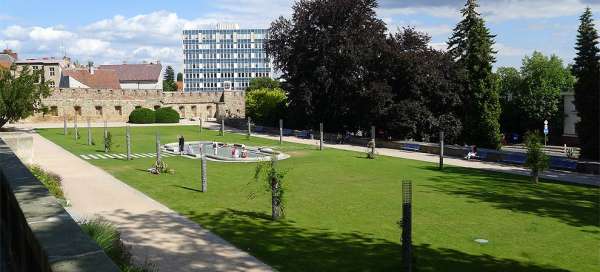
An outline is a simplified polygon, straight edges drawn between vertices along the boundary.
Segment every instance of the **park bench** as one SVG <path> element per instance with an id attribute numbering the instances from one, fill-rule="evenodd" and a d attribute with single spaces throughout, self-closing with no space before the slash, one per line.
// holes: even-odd
<path id="1" fill-rule="evenodd" d="M 401 147 L 402 150 L 415 151 L 420 151 L 420 146 L 419 144 L 404 143 Z"/>
<path id="2" fill-rule="evenodd" d="M 526 159 L 526 154 L 514 153 L 510 153 L 506 154 L 503 154 L 502 157 L 502 162 L 510 163 L 513 164 L 517 164 L 521 165 L 525 163 Z"/>
<path id="3" fill-rule="evenodd" d="M 295 132 L 295 136 L 301 138 L 310 138 L 310 132 L 307 130 L 298 130 L 296 131 Z"/>

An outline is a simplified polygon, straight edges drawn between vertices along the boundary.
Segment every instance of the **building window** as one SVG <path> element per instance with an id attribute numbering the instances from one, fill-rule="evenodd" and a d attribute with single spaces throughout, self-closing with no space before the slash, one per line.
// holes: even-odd
<path id="1" fill-rule="evenodd" d="M 142 108 L 142 107 L 138 105 L 139 106 L 135 106 L 135 109 L 139 109 Z"/>
<path id="2" fill-rule="evenodd" d="M 50 67 L 49 70 L 49 75 L 51 76 L 55 76 L 55 68 L 54 67 Z"/>
<path id="3" fill-rule="evenodd" d="M 49 85 L 50 88 L 54 88 L 55 86 L 54 82 L 53 81 L 49 81 L 48 87 Z"/>
<path id="4" fill-rule="evenodd" d="M 118 115 L 122 115 L 122 107 L 120 106 L 115 106 L 115 111 Z"/>
<path id="5" fill-rule="evenodd" d="M 82 114 L 82 111 L 80 106 L 74 106 L 74 110 L 76 115 L 79 116 L 83 115 Z"/>
<path id="6" fill-rule="evenodd" d="M 95 106 L 96 115 L 101 116 L 102 116 L 103 112 L 102 111 L 102 106 Z"/>
<path id="7" fill-rule="evenodd" d="M 49 114 L 50 112 L 51 116 L 58 116 L 58 110 L 57 106 L 51 106 L 50 109 Z"/>

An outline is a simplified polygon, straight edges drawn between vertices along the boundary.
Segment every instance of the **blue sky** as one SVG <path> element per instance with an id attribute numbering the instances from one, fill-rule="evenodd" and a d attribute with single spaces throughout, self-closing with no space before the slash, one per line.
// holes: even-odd
<path id="1" fill-rule="evenodd" d="M 233 22 L 250 27 L 267 27 L 271 21 L 279 16 L 290 16 L 293 1 L 281 0 L 159 1 L 150 0 L 58 1 L 0 0 L 0 48 L 13 48 L 24 58 L 54 56 L 59 57 L 65 49 L 69 56 L 82 62 L 93 60 L 96 64 L 149 61 L 158 60 L 179 70 L 182 65 L 180 34 L 183 28 L 195 28 L 220 22 Z M 535 50 L 548 54 L 556 54 L 567 63 L 571 63 L 574 55 L 574 44 L 578 22 L 578 17 L 586 6 L 593 7 L 597 28 L 600 23 L 600 0 L 480 0 L 480 10 L 493 34 L 497 35 L 496 46 L 498 52 L 496 66 L 519 66 L 524 55 L 529 55 Z M 388 25 L 389 31 L 395 31 L 398 27 L 413 26 L 432 35 L 432 47 L 442 48 L 452 29 L 460 18 L 458 11 L 466 0 L 380 0 L 377 13 Z"/>

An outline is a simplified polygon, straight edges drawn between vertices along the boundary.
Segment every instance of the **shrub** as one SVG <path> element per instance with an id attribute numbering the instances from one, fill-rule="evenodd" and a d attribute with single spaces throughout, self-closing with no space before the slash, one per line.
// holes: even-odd
<path id="1" fill-rule="evenodd" d="M 549 165 L 549 158 L 543 151 L 541 142 L 541 138 L 538 133 L 534 132 L 528 132 L 525 137 L 525 144 L 527 148 L 527 158 L 525 164 L 525 166 L 531 169 L 531 177 L 533 182 L 536 183 L 538 182 L 539 172 L 543 171 L 547 169 Z"/>
<path id="2" fill-rule="evenodd" d="M 151 271 L 157 271 L 156 267 L 149 263 L 145 263 L 142 267 L 132 264 L 131 255 L 128 249 L 123 243 L 120 238 L 120 234 L 116 228 L 108 222 L 97 219 L 90 220 L 86 220 L 80 223 L 80 226 L 84 233 L 90 236 L 122 271 L 138 271 L 142 272 Z"/>
<path id="3" fill-rule="evenodd" d="M 104 137 L 104 142 L 105 152 L 110 152 L 112 149 L 112 134 L 109 132 L 107 132 L 105 139 Z"/>
<path id="4" fill-rule="evenodd" d="M 58 175 L 54 173 L 46 171 L 39 167 L 40 166 L 32 165 L 29 168 L 31 172 L 49 191 L 52 195 L 58 199 L 63 201 L 65 200 L 64 193 L 61 187 L 62 178 Z"/>
<path id="5" fill-rule="evenodd" d="M 179 113 L 173 109 L 168 107 L 164 107 L 166 108 L 161 108 L 157 109 L 155 115 L 156 115 L 155 122 L 158 123 L 178 123 L 180 118 Z"/>
<path id="6" fill-rule="evenodd" d="M 134 110 L 133 110 L 129 116 L 129 121 L 130 123 L 141 124 L 145 124 L 154 123 L 155 121 L 155 113 L 153 110 L 145 108 L 138 108 Z"/>

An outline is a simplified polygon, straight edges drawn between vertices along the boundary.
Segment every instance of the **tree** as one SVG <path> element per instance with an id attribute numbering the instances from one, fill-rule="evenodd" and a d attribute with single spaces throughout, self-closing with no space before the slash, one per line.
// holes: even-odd
<path id="1" fill-rule="evenodd" d="M 411 28 L 405 28 L 388 38 L 389 50 L 386 59 L 390 62 L 381 64 L 389 68 L 389 83 L 392 89 L 393 103 L 382 122 L 392 135 L 401 138 L 411 138 L 426 141 L 438 140 L 439 131 L 443 130 L 450 141 L 455 140 L 461 133 L 462 124 L 460 120 L 461 112 L 461 100 L 462 88 L 458 66 L 453 61 L 449 54 L 433 49 L 429 46 L 430 37 Z"/>
<path id="2" fill-rule="evenodd" d="M 260 77 L 258 78 L 254 78 L 250 80 L 249 85 L 246 89 L 247 92 L 259 89 L 267 88 L 268 89 L 272 89 L 281 88 L 281 83 L 277 80 L 272 79 L 268 77 Z"/>
<path id="3" fill-rule="evenodd" d="M 177 75 L 177 81 L 179 82 L 183 81 L 183 74 L 180 72 L 178 72 Z"/>
<path id="4" fill-rule="evenodd" d="M 279 88 L 270 89 L 266 88 L 259 89 L 246 92 L 246 97 L 245 101 L 246 105 L 246 115 L 257 123 L 272 126 L 276 124 L 278 120 L 284 117 L 287 101 L 287 97 L 284 91 Z"/>
<path id="5" fill-rule="evenodd" d="M 500 108 L 497 84 L 492 72 L 492 65 L 495 61 L 493 46 L 495 36 L 490 34 L 489 29 L 485 26 L 485 22 L 476 11 L 478 5 L 476 0 L 467 0 L 465 6 L 461 11 L 463 18 L 454 29 L 453 33 L 448 42 L 448 51 L 457 62 L 464 67 L 466 78 L 464 83 L 465 91 L 463 97 L 464 113 L 463 120 L 464 128 L 463 132 L 465 140 L 469 143 L 484 147 L 500 148 L 500 128 L 499 124 Z"/>
<path id="6" fill-rule="evenodd" d="M 0 70 L 0 127 L 4 126 L 7 122 L 14 122 L 30 116 L 35 112 L 46 110 L 42 103 L 42 98 L 48 97 L 51 92 L 47 81 L 44 80 L 42 71 L 30 71 L 28 66 L 24 66 L 21 71 L 17 71 L 14 65 L 8 70 L 4 69 Z"/>
<path id="7" fill-rule="evenodd" d="M 334 131 L 351 130 L 361 127 L 367 127 L 380 116 L 389 102 L 389 87 L 378 73 L 383 58 L 382 49 L 385 45 L 386 31 L 385 23 L 376 16 L 377 0 L 299 0 L 293 6 L 293 15 L 291 19 L 281 17 L 272 23 L 269 32 L 269 37 L 265 47 L 267 53 L 272 59 L 276 69 L 281 71 L 285 89 L 288 93 L 292 125 L 303 127 L 317 127 L 320 122 L 326 123 L 328 128 Z"/>
<path id="8" fill-rule="evenodd" d="M 573 73 L 577 78 L 574 88 L 575 94 L 575 104 L 580 120 L 576 125 L 576 130 L 581 150 L 581 159 L 600 160 L 600 133 L 599 129 L 600 109 L 600 50 L 598 46 L 598 33 L 594 25 L 591 9 L 588 6 L 580 18 L 580 24 L 577 37 L 575 62 L 572 68 Z"/>
<path id="9" fill-rule="evenodd" d="M 266 187 L 265 191 L 271 191 L 272 220 L 277 220 L 285 216 L 284 195 L 283 180 L 285 173 L 278 169 L 276 165 L 277 160 L 274 154 L 271 161 L 258 164 L 255 170 L 254 178 L 257 181 L 264 178 L 266 182 Z"/>
<path id="10" fill-rule="evenodd" d="M 164 76 L 163 81 L 163 91 L 168 92 L 173 92 L 177 90 L 177 86 L 174 79 L 175 79 L 174 72 L 173 68 L 171 66 L 167 66 Z"/>
<path id="11" fill-rule="evenodd" d="M 539 173 L 547 169 L 549 165 L 549 158 L 543 151 L 541 140 L 541 138 L 537 132 L 528 132 L 525 137 L 525 144 L 527 148 L 527 158 L 524 165 L 531 169 L 531 177 L 533 182 L 537 184 L 539 177 Z"/>
<path id="12" fill-rule="evenodd" d="M 562 135 L 563 119 L 561 92 L 569 91 L 573 86 L 575 80 L 568 68 L 563 65 L 562 60 L 555 55 L 548 57 L 539 52 L 534 52 L 531 57 L 526 56 L 523 60 L 521 71 L 522 81 L 521 90 L 517 95 L 516 103 L 519 108 L 519 120 L 523 126 L 522 131 L 532 130 L 542 128 L 544 119 L 549 121 L 551 139 L 558 140 Z"/>
<path id="13" fill-rule="evenodd" d="M 520 71 L 512 67 L 499 67 L 496 73 L 496 77 L 498 81 L 499 91 L 499 97 L 501 108 L 501 114 L 500 119 L 501 131 L 506 134 L 513 133 L 521 133 L 523 127 L 521 124 L 521 113 L 517 101 L 521 91 L 522 81 Z"/>

